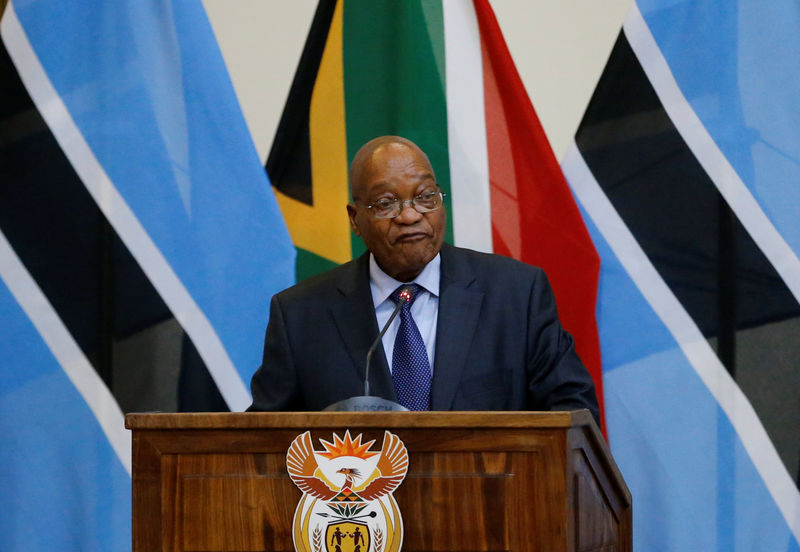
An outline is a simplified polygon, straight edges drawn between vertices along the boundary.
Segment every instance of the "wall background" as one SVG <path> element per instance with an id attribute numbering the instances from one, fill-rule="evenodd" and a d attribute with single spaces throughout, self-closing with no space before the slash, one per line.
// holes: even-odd
<path id="1" fill-rule="evenodd" d="M 520 75 L 558 158 L 562 158 L 572 138 L 633 0 L 491 0 L 492 5 Z M 215 32 L 260 157 L 266 159 L 310 25 L 317 4 L 315 0 L 202 0 Z"/>

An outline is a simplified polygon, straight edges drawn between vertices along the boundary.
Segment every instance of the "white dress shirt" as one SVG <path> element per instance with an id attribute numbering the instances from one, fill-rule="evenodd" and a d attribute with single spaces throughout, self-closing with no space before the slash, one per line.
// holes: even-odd
<path id="1" fill-rule="evenodd" d="M 430 368 L 435 368 L 433 363 L 436 340 L 441 259 L 439 254 L 431 261 L 425 267 L 413 282 L 400 282 L 385 274 L 379 267 L 372 254 L 370 254 L 369 263 L 370 287 L 378 325 L 380 330 L 388 320 L 395 307 L 395 303 L 391 301 L 390 296 L 400 285 L 415 283 L 423 288 L 411 306 L 411 314 L 419 330 L 426 347 Z M 400 317 L 397 316 L 383 337 L 382 342 L 390 372 L 391 373 L 394 344 L 400 326 Z"/>

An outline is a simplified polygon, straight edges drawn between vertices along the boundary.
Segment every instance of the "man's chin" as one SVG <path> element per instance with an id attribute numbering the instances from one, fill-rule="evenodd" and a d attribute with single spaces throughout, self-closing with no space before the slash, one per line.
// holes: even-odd
<path id="1" fill-rule="evenodd" d="M 420 274 L 427 264 L 435 257 L 438 252 L 438 248 L 432 247 L 425 247 L 418 250 L 408 251 L 402 258 L 391 264 L 391 272 L 384 271 L 398 281 L 410 281 Z"/>

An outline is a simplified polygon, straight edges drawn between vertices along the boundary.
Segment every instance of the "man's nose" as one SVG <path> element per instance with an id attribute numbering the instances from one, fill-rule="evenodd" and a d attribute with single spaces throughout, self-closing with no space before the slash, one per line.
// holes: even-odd
<path id="1" fill-rule="evenodd" d="M 423 215 L 416 210 L 411 200 L 408 200 L 401 203 L 401 210 L 399 215 L 394 220 L 399 223 L 408 224 L 412 224 L 421 219 Z"/>

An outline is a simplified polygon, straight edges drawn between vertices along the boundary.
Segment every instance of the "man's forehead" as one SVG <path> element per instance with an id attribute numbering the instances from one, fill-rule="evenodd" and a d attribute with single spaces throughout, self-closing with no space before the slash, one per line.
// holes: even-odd
<path id="1" fill-rule="evenodd" d="M 430 163 L 423 151 L 414 145 L 401 142 L 389 142 L 376 146 L 367 157 L 366 164 L 374 166 L 401 167 L 408 164 L 416 164 L 430 168 Z"/>
<path id="2" fill-rule="evenodd" d="M 416 144 L 401 137 L 393 136 L 383 136 L 372 140 L 363 146 L 356 155 L 351 168 L 350 181 L 354 197 L 375 191 L 378 185 L 391 188 L 392 177 L 401 175 L 405 178 L 423 181 L 435 180 L 435 175 L 426 154 Z"/>
<path id="3" fill-rule="evenodd" d="M 366 190 L 370 191 L 382 188 L 391 188 L 396 186 L 398 177 L 405 181 L 420 184 L 431 182 L 435 183 L 435 177 L 429 163 L 423 158 L 417 156 L 393 157 L 384 160 L 377 158 L 367 165 L 363 173 L 362 183 Z"/>
<path id="4" fill-rule="evenodd" d="M 378 178 L 376 179 L 365 179 L 364 186 L 365 193 L 372 195 L 381 193 L 385 191 L 395 191 L 398 186 L 397 182 L 391 178 Z M 417 175 L 413 176 L 406 179 L 415 184 L 417 188 L 426 185 L 437 185 L 433 173 L 425 172 Z"/>
<path id="5" fill-rule="evenodd" d="M 434 178 L 432 169 L 426 158 L 418 152 L 399 143 L 400 148 L 378 148 L 369 155 L 356 173 L 358 175 L 359 185 L 368 189 L 372 188 L 375 184 L 384 182 L 388 183 L 394 178 L 400 176 L 407 179 L 418 180 L 429 178 Z"/>

